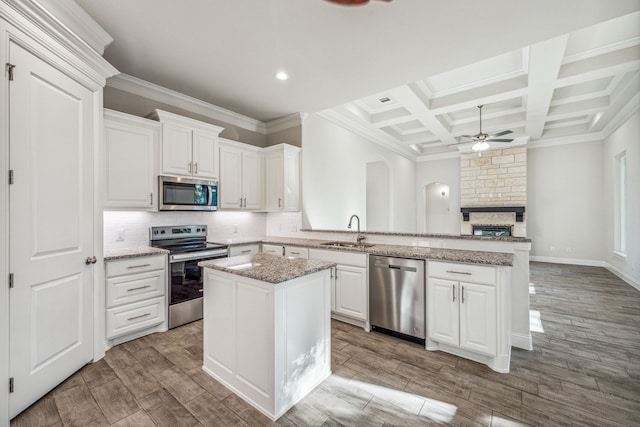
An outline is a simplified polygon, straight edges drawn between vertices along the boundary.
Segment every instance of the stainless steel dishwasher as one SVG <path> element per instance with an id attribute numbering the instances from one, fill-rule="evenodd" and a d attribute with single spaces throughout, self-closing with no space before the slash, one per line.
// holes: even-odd
<path id="1" fill-rule="evenodd" d="M 425 343 L 425 261 L 421 260 L 378 256 L 370 255 L 369 260 L 369 308 L 371 329 L 420 343 Z"/>

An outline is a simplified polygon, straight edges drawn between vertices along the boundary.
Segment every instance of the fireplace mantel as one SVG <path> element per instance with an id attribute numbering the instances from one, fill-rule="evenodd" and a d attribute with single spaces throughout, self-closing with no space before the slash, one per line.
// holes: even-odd
<path id="1" fill-rule="evenodd" d="M 509 213 L 513 212 L 516 216 L 516 222 L 523 222 L 524 218 L 525 207 L 521 206 L 511 207 L 464 207 L 460 209 L 463 215 L 463 221 L 469 221 L 469 213 Z"/>

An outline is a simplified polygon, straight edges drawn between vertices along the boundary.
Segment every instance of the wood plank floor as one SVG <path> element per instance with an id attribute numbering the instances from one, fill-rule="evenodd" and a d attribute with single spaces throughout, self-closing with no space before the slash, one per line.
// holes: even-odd
<path id="1" fill-rule="evenodd" d="M 532 425 L 549 426 L 640 426 L 640 293 L 603 268 L 531 263 L 531 310 L 540 320 L 534 327 L 534 351 L 513 350 L 510 374 L 498 374 L 479 364 L 439 352 L 429 352 L 416 345 L 334 321 L 332 325 L 332 376 L 274 424 L 285 426 L 479 425 L 504 426 Z M 252 426 L 273 425 L 269 420 L 202 371 L 202 322 L 196 322 L 165 333 L 152 335 L 114 347 L 98 362 L 85 367 L 12 421 L 11 426 Z"/>

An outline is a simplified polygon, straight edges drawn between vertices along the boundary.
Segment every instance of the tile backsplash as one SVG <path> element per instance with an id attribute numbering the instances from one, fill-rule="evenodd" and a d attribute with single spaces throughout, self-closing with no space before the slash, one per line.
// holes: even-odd
<path id="1" fill-rule="evenodd" d="M 241 238 L 248 237 L 260 237 L 265 234 L 266 226 L 266 214 L 249 212 L 170 212 L 104 211 L 104 249 L 114 249 L 149 245 L 149 228 L 153 226 L 203 224 L 208 225 L 208 240 Z"/>

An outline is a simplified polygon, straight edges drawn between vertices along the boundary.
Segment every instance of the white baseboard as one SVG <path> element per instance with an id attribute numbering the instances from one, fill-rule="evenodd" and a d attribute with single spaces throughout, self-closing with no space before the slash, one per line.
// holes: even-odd
<path id="1" fill-rule="evenodd" d="M 512 347 L 514 347 L 526 350 L 532 350 L 533 348 L 532 341 L 532 337 L 531 333 L 527 334 L 515 333 L 511 333 L 511 343 Z"/>
<path id="2" fill-rule="evenodd" d="M 640 280 L 634 278 L 630 276 L 624 272 L 620 270 L 611 264 L 605 262 L 604 267 L 620 278 L 633 287 L 640 290 Z"/>
<path id="3" fill-rule="evenodd" d="M 580 265 L 587 266 L 602 267 L 607 269 L 624 281 L 636 289 L 640 290 L 640 280 L 637 279 L 630 276 L 626 273 L 620 270 L 611 264 L 604 261 L 596 260 L 565 258 L 555 257 L 533 256 L 529 256 L 529 261 L 563 264 Z"/>
<path id="4" fill-rule="evenodd" d="M 530 256 L 529 259 L 530 261 L 562 264 L 581 265 L 586 266 L 605 267 L 605 262 L 600 260 L 579 259 L 571 258 L 554 257 L 536 256 Z"/>

